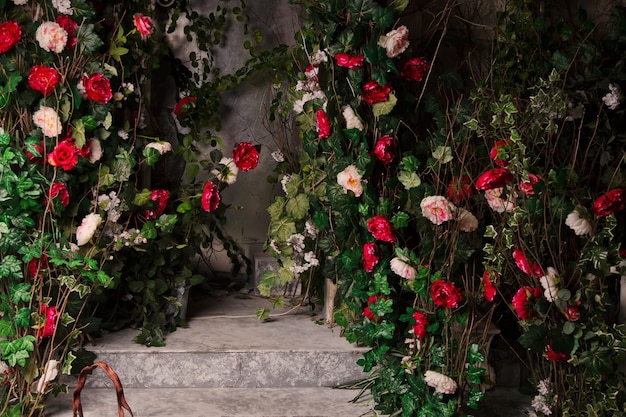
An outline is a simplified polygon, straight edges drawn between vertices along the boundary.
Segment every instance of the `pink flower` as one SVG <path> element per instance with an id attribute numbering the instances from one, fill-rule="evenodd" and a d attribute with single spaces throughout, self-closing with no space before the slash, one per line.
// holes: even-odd
<path id="1" fill-rule="evenodd" d="M 460 289 L 453 283 L 438 279 L 431 283 L 430 293 L 434 304 L 441 307 L 448 308 L 456 308 L 463 299 Z"/>
<path id="2" fill-rule="evenodd" d="M 372 272 L 379 261 L 380 257 L 380 252 L 375 242 L 368 242 L 363 245 L 363 266 L 364 270 L 368 272 Z"/>
<path id="3" fill-rule="evenodd" d="M 180 99 L 175 105 L 173 111 L 176 117 L 180 118 L 183 115 L 188 114 L 189 110 L 195 107 L 195 102 L 196 104 L 198 98 L 194 97 L 187 96 Z"/>
<path id="4" fill-rule="evenodd" d="M 624 209 L 625 205 L 625 200 L 626 196 L 623 189 L 617 188 L 609 191 L 603 195 L 598 198 L 594 203 L 593 207 L 595 215 L 602 217 L 610 215 L 620 211 Z"/>
<path id="5" fill-rule="evenodd" d="M 36 39 L 42 49 L 52 52 L 61 53 L 65 47 L 68 39 L 68 34 L 57 22 L 44 22 L 36 29 Z"/>
<path id="6" fill-rule="evenodd" d="M 422 339 L 427 335 L 426 327 L 429 323 L 428 317 L 423 312 L 415 311 L 412 316 L 415 321 L 415 325 L 412 326 L 412 329 L 416 337 Z"/>
<path id="7" fill-rule="evenodd" d="M 379 138 L 375 145 L 374 150 L 372 153 L 378 160 L 384 164 L 390 164 L 394 159 L 395 155 L 395 151 L 396 145 L 394 139 L 391 135 L 386 135 Z"/>
<path id="8" fill-rule="evenodd" d="M 21 28 L 17 22 L 13 21 L 6 21 L 0 23 L 0 55 L 8 51 L 14 47 L 18 43 L 21 38 L 22 34 Z"/>
<path id="9" fill-rule="evenodd" d="M 522 286 L 513 297 L 512 304 L 518 317 L 523 320 L 527 321 L 535 317 L 537 313 L 535 312 L 533 308 L 535 301 L 541 298 L 543 288 L 539 287 Z"/>
<path id="10" fill-rule="evenodd" d="M 535 262 L 529 261 L 526 255 L 522 249 L 518 247 L 513 252 L 513 257 L 517 265 L 523 272 L 532 277 L 539 278 L 543 277 L 543 271 L 540 265 Z"/>
<path id="11" fill-rule="evenodd" d="M 421 82 L 424 76 L 429 69 L 430 65 L 427 61 L 421 58 L 416 58 L 400 61 L 399 68 L 400 76 L 405 79 L 411 81 Z"/>
<path id="12" fill-rule="evenodd" d="M 534 174 L 529 174 L 528 177 L 528 181 L 524 181 L 519 184 L 519 189 L 527 195 L 533 195 L 534 193 L 533 185 L 539 183 L 542 179 L 542 177 Z"/>
<path id="13" fill-rule="evenodd" d="M 371 105 L 380 102 L 384 102 L 388 100 L 391 91 L 391 87 L 387 84 L 382 87 L 377 81 L 371 80 L 362 85 L 362 92 L 363 100 L 367 103 Z"/>
<path id="14" fill-rule="evenodd" d="M 451 200 L 456 204 L 460 203 L 463 200 L 470 197 L 474 194 L 474 190 L 472 185 L 472 181 L 470 177 L 466 175 L 459 177 L 454 177 L 450 182 L 447 189 L 447 197 Z"/>
<path id="15" fill-rule="evenodd" d="M 50 337 L 54 335 L 55 330 L 56 326 L 56 322 L 59 315 L 56 306 L 48 306 L 46 303 L 42 304 L 40 309 L 41 313 L 44 317 L 44 322 L 43 326 L 38 328 L 38 338 Z"/>
<path id="16" fill-rule="evenodd" d="M 383 216 L 379 215 L 371 218 L 367 221 L 367 225 L 368 229 L 375 239 L 392 243 L 396 241 L 396 237 L 391 224 L 387 218 Z"/>
<path id="17" fill-rule="evenodd" d="M 318 138 L 326 138 L 330 136 L 332 131 L 331 125 L 327 115 L 322 109 L 318 109 L 316 112 L 317 127 L 318 133 Z"/>
<path id="18" fill-rule="evenodd" d="M 427 218 L 434 224 L 438 225 L 453 218 L 453 211 L 455 208 L 444 196 L 429 196 L 422 199 L 420 206 L 423 216 Z"/>
<path id="19" fill-rule="evenodd" d="M 408 30 L 406 26 L 401 26 L 397 29 L 393 30 L 389 32 L 385 35 L 381 36 L 378 41 L 378 45 L 385 49 L 388 57 L 391 58 L 395 57 L 399 55 L 406 50 L 409 45 Z"/>
<path id="20" fill-rule="evenodd" d="M 363 66 L 364 60 L 364 56 L 358 55 L 360 56 L 352 56 L 348 54 L 344 53 L 339 53 L 334 56 L 338 66 L 344 67 L 352 69 L 352 68 L 359 67 Z"/>
<path id="21" fill-rule="evenodd" d="M 362 176 L 354 165 L 350 165 L 344 169 L 344 170 L 337 174 L 337 181 L 339 185 L 343 187 L 344 193 L 351 191 L 354 193 L 355 197 L 360 197 L 363 191 L 361 180 Z"/>
<path id="22" fill-rule="evenodd" d="M 99 73 L 93 73 L 88 77 L 83 74 L 82 82 L 86 97 L 90 100 L 105 104 L 112 98 L 112 92 L 110 82 L 110 80 Z"/>
<path id="23" fill-rule="evenodd" d="M 92 164 L 96 162 L 102 158 L 103 152 L 100 141 L 95 137 L 88 140 L 86 144 L 87 152 L 85 156 L 88 160 Z"/>
<path id="24" fill-rule="evenodd" d="M 485 190 L 502 187 L 508 183 L 513 182 L 513 175 L 508 169 L 504 168 L 495 168 L 484 173 L 477 179 L 476 184 L 476 188 L 480 190 Z"/>
<path id="25" fill-rule="evenodd" d="M 396 274 L 401 277 L 406 279 L 411 280 L 415 279 L 416 273 L 416 269 L 407 262 L 410 260 L 403 256 L 399 256 L 393 258 L 390 262 L 390 269 Z"/>
<path id="26" fill-rule="evenodd" d="M 250 171 L 258 166 L 259 156 L 260 156 L 259 151 L 251 142 L 240 142 L 234 147 L 232 154 L 232 158 L 235 165 L 238 169 L 244 172 Z"/>
<path id="27" fill-rule="evenodd" d="M 154 29 L 152 18 L 141 13 L 134 13 L 133 18 L 134 26 L 141 35 L 144 40 L 151 35 Z"/>
<path id="28" fill-rule="evenodd" d="M 201 202 L 203 209 L 208 212 L 214 211 L 218 208 L 221 199 L 218 188 L 216 184 L 210 181 L 205 184 L 203 191 Z"/>
<path id="29" fill-rule="evenodd" d="M 485 190 L 485 197 L 487 201 L 490 208 L 499 213 L 508 212 L 513 211 L 516 207 L 515 203 L 516 193 L 510 193 L 505 201 L 501 196 L 504 188 L 500 187 L 496 188 Z"/>

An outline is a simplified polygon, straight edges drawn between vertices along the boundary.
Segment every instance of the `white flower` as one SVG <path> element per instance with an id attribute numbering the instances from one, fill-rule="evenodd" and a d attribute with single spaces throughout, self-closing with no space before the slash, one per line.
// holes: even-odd
<path id="1" fill-rule="evenodd" d="M 56 360 L 49 360 L 46 364 L 42 375 L 37 382 L 36 391 L 43 394 L 49 382 L 53 380 L 57 377 L 58 373 L 57 367 L 59 362 Z"/>
<path id="2" fill-rule="evenodd" d="M 348 106 L 344 106 L 342 114 L 346 122 L 346 128 L 349 129 L 355 128 L 361 131 L 365 128 L 364 127 L 361 121 L 356 114 L 350 105 L 346 105 Z"/>
<path id="3" fill-rule="evenodd" d="M 274 160 L 279 163 L 284 161 L 285 159 L 283 153 L 280 151 L 282 150 L 277 150 L 273 152 L 272 151 L 271 155 Z"/>
<path id="4" fill-rule="evenodd" d="M 281 179 L 281 184 L 283 191 L 286 195 L 288 194 L 286 186 L 289 181 L 291 180 L 292 176 L 288 174 L 284 174 L 282 178 Z"/>
<path id="5" fill-rule="evenodd" d="M 328 58 L 325 52 L 320 50 L 318 50 L 312 54 L 309 58 L 310 63 L 314 66 L 320 65 L 323 62 L 327 62 Z"/>
<path id="6" fill-rule="evenodd" d="M 293 234 L 288 238 L 286 242 L 289 246 L 293 248 L 294 251 L 298 252 L 302 252 L 304 250 L 305 244 L 304 246 L 304 241 L 305 237 L 301 234 Z"/>
<path id="7" fill-rule="evenodd" d="M 124 94 L 121 92 L 115 92 L 114 94 L 113 92 L 113 97 L 114 101 L 118 101 L 118 102 L 123 100 L 124 98 Z"/>
<path id="8" fill-rule="evenodd" d="M 276 254 L 280 255 L 281 253 L 281 252 L 277 245 L 275 240 L 273 239 L 272 239 L 269 244 L 269 246 Z"/>
<path id="9" fill-rule="evenodd" d="M 2 374 L 9 369 L 8 365 L 3 361 L 0 361 L 0 374 Z"/>
<path id="10" fill-rule="evenodd" d="M 610 110 L 614 110 L 618 107 L 620 103 L 623 98 L 620 88 L 610 82 L 609 87 L 610 92 L 605 95 L 602 99 L 604 103 Z"/>
<path id="11" fill-rule="evenodd" d="M 43 22 L 38 28 L 36 32 L 36 38 L 41 48 L 47 51 L 58 53 L 62 52 L 67 42 L 68 34 L 57 22 Z"/>
<path id="12" fill-rule="evenodd" d="M 575 234 L 579 236 L 584 235 L 590 235 L 593 230 L 593 226 L 588 220 L 581 216 L 581 213 L 585 210 L 579 207 L 578 207 L 568 215 L 564 223 L 573 230 Z"/>
<path id="13" fill-rule="evenodd" d="M 537 386 L 538 393 L 545 396 L 549 395 L 550 391 L 550 383 L 549 379 L 540 380 Z"/>
<path id="14" fill-rule="evenodd" d="M 223 157 L 219 162 L 219 164 L 225 167 L 218 169 L 214 169 L 211 171 L 220 181 L 228 184 L 232 184 L 236 182 L 239 170 L 235 164 L 232 158 Z"/>
<path id="15" fill-rule="evenodd" d="M 407 263 L 408 259 L 403 256 L 398 256 L 400 257 L 395 257 L 391 260 L 390 265 L 391 270 L 398 275 L 403 278 L 411 280 L 415 278 L 416 272 L 415 268 Z"/>
<path id="16" fill-rule="evenodd" d="M 543 414 L 544 415 L 551 415 L 553 411 L 551 411 L 548 403 L 546 397 L 545 397 L 541 395 L 536 395 L 533 399 L 531 404 L 534 410 Z"/>
<path id="17" fill-rule="evenodd" d="M 439 225 L 446 221 L 452 220 L 452 214 L 456 207 L 443 196 L 428 196 L 421 200 L 420 207 L 422 211 L 422 215 L 428 219 L 434 224 Z"/>
<path id="18" fill-rule="evenodd" d="M 159 141 L 155 142 L 151 142 L 146 145 L 145 148 L 151 148 L 156 150 L 162 155 L 166 153 L 171 151 L 172 149 L 171 143 L 163 141 Z"/>
<path id="19" fill-rule="evenodd" d="M 555 268 L 551 267 L 547 267 L 547 274 L 540 278 L 540 282 L 544 290 L 544 296 L 548 301 L 552 302 L 558 299 L 558 273 Z"/>
<path id="20" fill-rule="evenodd" d="M 101 159 L 103 153 L 100 141 L 96 138 L 93 138 L 88 141 L 89 149 L 89 153 L 87 157 L 87 158 L 90 163 L 94 163 Z"/>
<path id="21" fill-rule="evenodd" d="M 103 220 L 100 215 L 96 213 L 90 213 L 82 220 L 81 225 L 77 227 L 76 233 L 77 245 L 81 246 L 88 242 L 93 236 L 97 228 Z"/>
<path id="22" fill-rule="evenodd" d="M 457 385 L 455 381 L 451 378 L 447 376 L 440 373 L 434 371 L 428 370 L 424 376 L 424 381 L 431 387 L 435 388 L 435 391 L 440 393 L 447 394 L 452 394 L 457 390 Z"/>
<path id="23" fill-rule="evenodd" d="M 469 211 L 463 208 L 458 208 L 457 213 L 456 219 L 459 225 L 459 228 L 464 232 L 472 232 L 478 229 L 478 219 Z"/>
<path id="24" fill-rule="evenodd" d="M 308 251 L 310 252 L 305 253 L 304 258 L 305 262 L 311 266 L 317 266 L 319 265 L 319 261 L 316 257 L 315 253 L 312 251 Z"/>
<path id="25" fill-rule="evenodd" d="M 355 165 L 350 165 L 344 169 L 344 170 L 337 174 L 337 183 L 343 187 L 345 194 L 349 190 L 353 192 L 356 197 L 358 197 L 363 193 L 363 188 L 361 182 L 362 175 L 358 171 Z"/>
<path id="26" fill-rule="evenodd" d="M 53 138 L 58 136 L 62 131 L 62 126 L 61 121 L 58 115 L 54 109 L 47 106 L 43 106 L 33 114 L 33 121 L 37 127 L 41 128 L 43 135 L 49 137 Z"/>
<path id="27" fill-rule="evenodd" d="M 70 0 L 52 0 L 52 4 L 59 12 L 59 13 L 67 15 L 72 15 L 73 11 Z"/>
<path id="28" fill-rule="evenodd" d="M 16 5 L 23 5 L 27 4 L 29 0 L 13 0 L 13 3 Z"/>
<path id="29" fill-rule="evenodd" d="M 316 238 L 317 234 L 319 233 L 319 229 L 318 228 L 311 220 L 307 220 L 305 224 L 305 228 L 306 234 L 312 238 Z"/>
<path id="30" fill-rule="evenodd" d="M 517 197 L 516 193 L 512 192 L 509 193 L 507 200 L 500 198 L 504 188 L 500 187 L 492 189 L 485 190 L 485 196 L 489 205 L 491 209 L 499 213 L 508 212 L 512 212 L 515 208 L 515 198 Z"/>
<path id="31" fill-rule="evenodd" d="M 123 129 L 119 129 L 117 133 L 120 138 L 124 140 L 127 140 L 129 138 L 129 134 L 125 131 Z"/>
<path id="32" fill-rule="evenodd" d="M 399 55 L 406 50 L 409 44 L 408 35 L 408 30 L 406 26 L 402 26 L 397 29 L 393 30 L 389 32 L 385 35 L 380 36 L 377 44 L 385 49 L 388 57 L 391 58 L 395 57 Z"/>

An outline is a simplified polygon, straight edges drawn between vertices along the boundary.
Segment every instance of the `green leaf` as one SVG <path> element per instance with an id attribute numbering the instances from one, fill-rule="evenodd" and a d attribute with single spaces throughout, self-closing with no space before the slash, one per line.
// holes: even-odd
<path id="1" fill-rule="evenodd" d="M 406 156 L 402 158 L 400 165 L 401 170 L 405 170 L 411 172 L 415 172 L 420 166 L 421 165 L 419 159 L 414 156 Z"/>
<path id="2" fill-rule="evenodd" d="M 540 325 L 532 325 L 525 333 L 520 336 L 518 340 L 522 346 L 528 349 L 533 352 L 538 353 L 543 352 L 545 345 L 545 340 L 547 336 L 547 330 L 544 326 Z"/>
<path id="3" fill-rule="evenodd" d="M 143 149 L 143 156 L 146 158 L 145 161 L 148 166 L 154 166 L 154 165 L 158 160 L 161 155 L 158 150 L 157 150 L 153 148 L 147 148 L 147 147 Z"/>
<path id="4" fill-rule="evenodd" d="M 157 237 L 158 233 L 153 221 L 147 221 L 143 226 L 140 233 L 144 238 L 149 239 L 153 239 Z"/>
<path id="5" fill-rule="evenodd" d="M 402 10 L 396 10 L 394 6 L 384 7 L 376 7 L 373 14 L 373 21 L 379 28 L 383 30 L 391 26 L 394 22 L 394 11 L 401 12 L 408 4 L 408 0 L 402 0 L 405 4 L 403 8 L 402 5 L 396 4 L 396 6 L 402 7 Z M 392 3 L 400 3 L 400 1 L 395 1 Z"/>
<path id="6" fill-rule="evenodd" d="M 31 284 L 22 282 L 23 283 L 18 283 L 10 285 L 10 296 L 12 301 L 16 304 L 20 302 L 28 303 L 31 298 L 30 290 L 31 292 Z"/>
<path id="7" fill-rule="evenodd" d="M 432 155 L 439 163 L 444 164 L 445 164 L 453 160 L 452 151 L 451 147 L 447 146 L 439 146 L 433 151 Z"/>
<path id="8" fill-rule="evenodd" d="M 270 318 L 270 310 L 267 308 L 260 307 L 256 309 L 255 314 L 258 320 L 260 321 L 264 321 Z"/>
<path id="9" fill-rule="evenodd" d="M 28 308 L 20 308 L 17 313 L 13 319 L 15 326 L 24 328 L 28 328 L 30 326 L 30 322 L 31 310 Z"/>
<path id="10" fill-rule="evenodd" d="M 306 217 L 309 209 L 310 203 L 308 195 L 304 194 L 299 194 L 294 198 L 289 199 L 285 207 L 286 214 L 295 220 L 299 220 Z"/>
<path id="11" fill-rule="evenodd" d="M 13 337 L 15 333 L 13 324 L 9 321 L 5 319 L 1 319 L 0 322 L 0 337 L 9 337 L 7 338 Z"/>
<path id="12" fill-rule="evenodd" d="M 409 0 L 393 0 L 388 4 L 388 8 L 392 8 L 395 12 L 400 13 L 405 10 L 408 6 L 409 4 Z"/>
<path id="13" fill-rule="evenodd" d="M 406 190 L 409 190 L 417 187 L 421 185 L 421 180 L 417 173 L 403 170 L 398 174 L 398 181 L 403 185 Z"/>
<path id="14" fill-rule="evenodd" d="M 76 146 L 80 149 L 84 146 L 86 142 L 85 131 L 85 127 L 82 119 L 72 120 L 72 137 L 75 141 Z"/>
<path id="15" fill-rule="evenodd" d="M 400 211 L 400 212 L 395 213 L 393 217 L 391 218 L 391 222 L 394 227 L 394 228 L 399 229 L 407 226 L 410 218 L 408 214 L 404 212 Z"/>
<path id="16" fill-rule="evenodd" d="M 19 279 L 23 277 L 22 266 L 22 262 L 14 255 L 6 255 L 2 260 L 0 264 L 0 278 L 12 278 Z"/>
<path id="17" fill-rule="evenodd" d="M 92 24 L 83 24 L 78 32 L 77 41 L 77 47 L 83 54 L 90 55 L 97 51 L 104 43 L 98 36 L 95 31 L 95 26 Z"/>
<path id="18" fill-rule="evenodd" d="M 375 117 L 377 118 L 383 115 L 389 114 L 393 109 L 397 103 L 397 99 L 395 95 L 391 92 L 387 101 L 383 102 L 375 103 L 372 106 L 372 110 Z"/>
<path id="19" fill-rule="evenodd" d="M 151 194 L 151 190 L 147 189 L 144 188 L 141 192 L 137 193 L 134 198 L 132 204 L 140 207 L 146 205 L 150 200 Z"/>

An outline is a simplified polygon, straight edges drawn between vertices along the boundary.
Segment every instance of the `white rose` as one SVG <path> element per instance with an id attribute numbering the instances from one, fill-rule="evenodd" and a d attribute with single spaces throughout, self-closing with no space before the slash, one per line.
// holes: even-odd
<path id="1" fill-rule="evenodd" d="M 158 141 L 156 142 L 151 142 L 146 145 L 145 148 L 151 148 L 156 150 L 162 155 L 172 150 L 172 148 L 171 143 L 163 141 Z"/>
<path id="2" fill-rule="evenodd" d="M 354 111 L 351 106 L 348 105 L 343 108 L 342 114 L 346 122 L 346 128 L 349 129 L 355 128 L 361 131 L 365 128 L 364 127 L 361 121 L 358 117 Z"/>
<path id="3" fill-rule="evenodd" d="M 571 228 L 577 236 L 586 235 L 591 235 L 593 228 L 592 224 L 585 218 L 581 217 L 581 212 L 585 209 L 577 208 L 568 215 L 564 223 Z"/>
<path id="4" fill-rule="evenodd" d="M 77 227 L 76 233 L 77 245 L 81 246 L 87 243 L 93 236 L 97 228 L 103 220 L 100 215 L 96 213 L 90 213 L 82 220 L 81 225 Z"/>
<path id="5" fill-rule="evenodd" d="M 44 136 L 53 138 L 58 136 L 62 131 L 62 126 L 61 121 L 58 115 L 54 109 L 47 106 L 43 106 L 33 114 L 33 121 L 37 127 L 41 128 L 42 132 Z"/>
<path id="6" fill-rule="evenodd" d="M 455 381 L 451 378 L 438 372 L 432 371 L 430 370 L 425 373 L 424 377 L 424 381 L 431 387 L 435 388 L 435 391 L 440 393 L 447 394 L 452 394 L 457 390 L 457 385 Z"/>
<path id="7" fill-rule="evenodd" d="M 49 382 L 53 380 L 57 377 L 58 373 L 57 367 L 59 362 L 56 360 L 49 360 L 44 367 L 44 371 L 37 383 L 36 391 L 39 393 L 44 393 L 47 386 Z"/>
<path id="8" fill-rule="evenodd" d="M 380 37 L 377 44 L 385 49 L 388 57 L 391 58 L 395 57 L 399 55 L 406 50 L 409 45 L 408 34 L 408 30 L 406 26 L 402 26 L 397 29 L 389 32 L 385 35 L 381 36 Z"/>

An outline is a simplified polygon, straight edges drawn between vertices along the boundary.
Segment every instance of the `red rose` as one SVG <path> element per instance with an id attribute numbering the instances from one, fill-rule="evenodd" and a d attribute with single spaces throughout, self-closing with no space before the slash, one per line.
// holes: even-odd
<path id="1" fill-rule="evenodd" d="M 517 266 L 525 273 L 531 277 L 540 278 L 544 275 L 541 266 L 535 262 L 529 261 L 524 251 L 520 248 L 516 248 L 513 252 L 513 257 L 515 261 Z"/>
<path id="2" fill-rule="evenodd" d="M 334 56 L 338 66 L 344 67 L 352 69 L 353 68 L 362 66 L 364 62 L 364 56 L 352 56 L 348 54 L 344 53 L 339 53 Z"/>
<path id="3" fill-rule="evenodd" d="M 66 186 L 63 182 L 57 181 L 52 184 L 49 191 L 49 199 L 52 200 L 57 197 L 59 197 L 59 200 L 63 206 L 67 207 L 69 204 L 69 194 L 68 190 Z"/>
<path id="4" fill-rule="evenodd" d="M 391 224 L 388 219 L 383 216 L 378 215 L 372 218 L 367 221 L 367 225 L 368 229 L 375 239 L 391 243 L 395 242 L 396 238 Z"/>
<path id="5" fill-rule="evenodd" d="M 161 189 L 151 190 L 150 200 L 156 203 L 156 207 L 153 209 L 145 210 L 144 215 L 147 219 L 155 219 L 161 214 L 165 211 L 168 202 L 170 197 L 170 194 L 168 190 Z"/>
<path id="6" fill-rule="evenodd" d="M 152 18 L 148 16 L 146 16 L 141 13 L 136 13 L 133 17 L 134 25 L 137 30 L 145 40 L 148 36 L 152 33 L 154 29 Z"/>
<path id="7" fill-rule="evenodd" d="M 474 192 L 472 185 L 472 181 L 470 177 L 466 175 L 459 177 L 454 177 L 450 182 L 447 189 L 447 195 L 448 199 L 452 200 L 456 204 L 458 204 L 464 199 L 472 196 Z"/>
<path id="8" fill-rule="evenodd" d="M 453 283 L 438 279 L 431 283 L 430 293 L 434 304 L 441 307 L 448 308 L 456 308 L 463 299 L 460 289 L 456 287 L 454 283 Z"/>
<path id="9" fill-rule="evenodd" d="M 391 87 L 387 83 L 385 86 L 381 86 L 377 81 L 371 80 L 362 85 L 362 90 L 363 100 L 370 105 L 375 103 L 388 101 L 389 96 L 391 91 Z"/>
<path id="10" fill-rule="evenodd" d="M 58 144 L 56 148 L 48 155 L 48 163 L 55 167 L 61 167 L 63 170 L 68 171 L 74 168 L 78 161 L 79 151 L 75 144 L 72 140 L 64 140 Z"/>
<path id="11" fill-rule="evenodd" d="M 41 92 L 44 96 L 50 94 L 55 88 L 59 80 L 59 75 L 56 69 L 43 65 L 35 65 L 30 70 L 28 77 L 28 85 L 34 90 Z"/>
<path id="12" fill-rule="evenodd" d="M 593 207 L 595 215 L 603 217 L 610 215 L 620 211 L 624 209 L 625 205 L 625 199 L 624 190 L 620 188 L 616 188 L 609 191 L 603 195 L 598 198 L 594 203 Z"/>
<path id="13" fill-rule="evenodd" d="M 406 80 L 420 82 L 430 67 L 430 64 L 422 58 L 416 58 L 418 57 L 410 59 L 401 61 L 399 64 L 399 68 L 400 76 Z"/>
<path id="14" fill-rule="evenodd" d="M 37 156 L 26 150 L 25 153 L 30 162 L 34 164 L 36 163 L 40 163 L 44 164 L 45 163 L 44 152 L 44 145 L 43 141 L 39 143 L 41 144 L 34 144 L 33 146 L 36 150 L 41 156 Z"/>
<path id="15" fill-rule="evenodd" d="M 489 154 L 491 158 L 498 166 L 502 167 L 506 167 L 508 164 L 508 157 L 507 152 L 508 142 L 504 140 L 498 140 L 494 145 L 491 150 Z"/>
<path id="16" fill-rule="evenodd" d="M 534 194 L 533 185 L 539 183 L 542 179 L 542 177 L 534 174 L 529 174 L 529 179 L 530 180 L 521 182 L 519 186 L 520 190 L 526 194 L 527 195 L 532 195 Z"/>
<path id="17" fill-rule="evenodd" d="M 13 21 L 6 21 L 0 23 L 0 54 L 7 52 L 11 49 L 18 43 L 21 38 L 22 33 L 21 28 L 17 22 Z"/>
<path id="18" fill-rule="evenodd" d="M 546 358 L 551 361 L 566 361 L 570 359 L 570 354 L 559 352 L 554 351 L 553 345 L 553 341 L 551 339 L 546 347 Z"/>
<path id="19" fill-rule="evenodd" d="M 41 309 L 41 314 L 45 317 L 44 321 L 44 325 L 38 329 L 38 337 L 41 338 L 46 337 L 50 337 L 54 335 L 56 325 L 56 321 L 59 315 L 57 311 L 56 306 L 49 306 L 46 304 L 42 304 Z"/>
<path id="20" fill-rule="evenodd" d="M 205 184 L 202 196 L 201 202 L 202 206 L 205 211 L 209 212 L 213 211 L 217 209 L 220 203 L 220 196 L 218 188 L 216 184 L 210 181 Z"/>
<path id="21" fill-rule="evenodd" d="M 536 313 L 533 309 L 533 305 L 535 301 L 541 298 L 542 294 L 542 287 L 537 287 L 523 286 L 517 291 L 512 300 L 512 304 L 518 316 L 523 320 L 529 320 L 535 317 Z"/>
<path id="22" fill-rule="evenodd" d="M 378 139 L 375 145 L 374 150 L 372 153 L 378 160 L 384 164 L 388 164 L 392 162 L 394 158 L 395 148 L 395 142 L 393 137 L 389 135 L 385 135 Z"/>
<path id="23" fill-rule="evenodd" d="M 98 73 L 94 73 L 88 77 L 84 74 L 82 80 L 86 96 L 90 100 L 101 103 L 107 103 L 112 97 L 112 92 L 109 79 L 102 74 Z"/>
<path id="24" fill-rule="evenodd" d="M 513 174 L 506 168 L 495 168 L 484 173 L 477 179 L 476 184 L 476 188 L 480 190 L 485 190 L 503 187 L 505 185 L 513 181 Z"/>
<path id="25" fill-rule="evenodd" d="M 371 321 L 377 321 L 377 322 L 381 321 L 381 318 L 373 313 L 370 308 L 370 305 L 375 303 L 380 299 L 386 299 L 386 297 L 381 295 L 376 295 L 374 296 L 369 296 L 367 302 L 368 305 L 364 308 L 363 313 L 364 317 L 366 317 Z"/>
<path id="26" fill-rule="evenodd" d="M 259 158 L 259 152 L 257 148 L 250 142 L 239 142 L 235 147 L 232 153 L 233 161 L 236 167 L 240 170 L 244 172 L 251 170 L 257 167 Z"/>
<path id="27" fill-rule="evenodd" d="M 495 284 L 498 280 L 499 276 L 495 271 L 485 270 L 482 277 L 484 286 L 483 291 L 484 296 L 489 302 L 493 302 L 494 299 L 497 292 L 497 289 Z"/>
<path id="28" fill-rule="evenodd" d="M 49 260 L 48 256 L 44 252 L 40 258 L 33 258 L 29 261 L 28 268 L 30 276 L 34 278 L 38 276 L 40 270 L 47 269 L 49 266 Z"/>
<path id="29" fill-rule="evenodd" d="M 77 38 L 75 34 L 76 28 L 77 30 L 78 25 L 72 18 L 67 15 L 59 15 L 55 20 L 57 24 L 63 28 L 67 33 L 67 39 L 66 46 L 69 50 L 69 48 L 74 48 L 77 42 Z"/>
<path id="30" fill-rule="evenodd" d="M 197 98 L 188 96 L 180 99 L 175 105 L 173 111 L 176 117 L 180 117 L 185 114 L 191 109 L 195 107 L 195 103 L 197 102 Z"/>
<path id="31" fill-rule="evenodd" d="M 411 327 L 416 337 L 422 339 L 426 336 L 427 332 L 426 327 L 429 323 L 428 318 L 424 313 L 417 311 L 412 316 L 416 323 L 416 324 Z"/>
<path id="32" fill-rule="evenodd" d="M 318 109 L 316 112 L 317 125 L 318 135 L 319 138 L 326 138 L 330 136 L 331 132 L 331 127 L 330 122 L 326 113 L 322 109 Z"/>
<path id="33" fill-rule="evenodd" d="M 368 242 L 363 245 L 363 266 L 364 270 L 368 272 L 372 272 L 375 267 L 378 263 L 380 259 L 380 252 L 377 246 L 374 242 Z"/>

